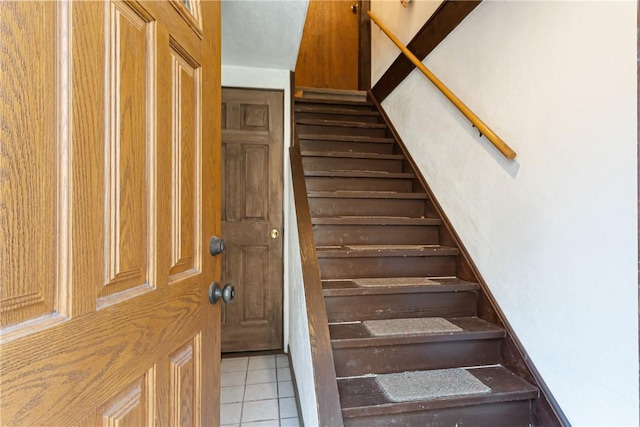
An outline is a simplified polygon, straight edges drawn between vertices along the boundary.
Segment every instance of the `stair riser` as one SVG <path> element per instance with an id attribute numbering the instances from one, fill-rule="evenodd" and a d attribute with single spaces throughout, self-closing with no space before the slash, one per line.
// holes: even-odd
<path id="1" fill-rule="evenodd" d="M 489 340 L 465 340 L 449 342 L 439 342 L 354 348 L 341 348 L 333 350 L 336 373 L 338 377 L 358 376 L 373 373 L 384 373 L 399 372 L 411 370 L 439 369 L 452 368 L 460 366 L 475 366 L 497 364 L 501 361 L 500 347 L 501 340 L 497 339 Z"/>
<path id="2" fill-rule="evenodd" d="M 323 102 L 313 102 L 312 100 L 308 100 L 308 102 L 302 102 L 299 104 L 308 107 L 312 107 L 320 109 L 326 108 L 331 109 L 337 109 L 348 108 L 349 110 L 364 111 L 370 112 L 371 111 L 378 111 L 374 106 L 370 104 L 356 103 L 350 103 L 332 102 L 328 100 L 323 100 Z"/>
<path id="3" fill-rule="evenodd" d="M 397 199 L 344 199 L 334 198 L 314 197 L 309 199 L 309 203 L 312 217 L 352 216 L 356 215 L 371 216 L 402 216 L 418 218 L 424 215 L 425 200 Z"/>
<path id="4" fill-rule="evenodd" d="M 301 151 L 334 152 L 349 152 L 368 153 L 389 154 L 393 153 L 393 143 L 378 143 L 356 142 L 342 141 L 320 140 L 300 140 Z"/>
<path id="5" fill-rule="evenodd" d="M 320 126 L 314 125 L 298 124 L 297 126 L 299 135 L 310 134 L 318 134 L 341 135 L 363 136 L 382 137 L 386 137 L 386 129 L 382 128 L 353 127 L 337 126 Z"/>
<path id="6" fill-rule="evenodd" d="M 369 191 L 383 191 L 408 192 L 412 192 L 412 180 L 401 178 L 353 178 L 331 177 L 306 177 L 306 186 L 308 191 L 336 191 L 340 190 Z"/>
<path id="7" fill-rule="evenodd" d="M 394 159 L 377 159 L 355 158 L 339 158 L 323 157 L 303 156 L 303 166 L 305 171 L 347 171 L 351 170 L 358 171 L 373 171 L 402 172 L 402 161 Z"/>
<path id="8" fill-rule="evenodd" d="M 494 427 L 498 426 L 521 427 L 527 427 L 534 424 L 530 401 L 505 402 L 431 410 L 422 412 L 413 412 L 351 418 L 344 415 L 344 427 L 382 427 L 391 426 L 414 427 L 450 427 L 454 426 L 463 427 Z"/>
<path id="9" fill-rule="evenodd" d="M 439 293 L 403 294 L 353 296 L 337 296 L 325 297 L 325 302 L 329 323 L 352 321 L 399 318 L 426 317 L 463 317 L 476 315 L 476 292 L 445 292 Z"/>
<path id="10" fill-rule="evenodd" d="M 387 244 L 391 245 L 398 244 L 438 244 L 438 226 L 425 226 L 413 225 L 409 226 L 397 225 L 314 225 L 314 234 L 316 245 L 322 246 L 329 245 L 338 245 L 359 244 L 382 245 Z"/>
<path id="11" fill-rule="evenodd" d="M 296 111 L 295 116 L 296 120 L 299 119 L 327 120 L 332 120 L 351 121 L 358 122 L 375 123 L 379 123 L 379 115 L 363 115 L 351 113 L 344 114 L 328 113 L 324 113 L 320 111 L 314 112 L 302 112 Z"/>
<path id="12" fill-rule="evenodd" d="M 456 256 L 428 256 L 390 257 L 366 257 L 358 258 L 354 257 L 342 258 L 319 258 L 321 276 L 322 280 L 335 279 L 391 277 L 447 276 L 454 276 L 456 272 Z"/>

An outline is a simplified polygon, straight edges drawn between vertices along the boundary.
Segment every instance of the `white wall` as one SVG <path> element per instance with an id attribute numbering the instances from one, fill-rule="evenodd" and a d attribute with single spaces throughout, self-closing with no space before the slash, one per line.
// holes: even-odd
<path id="1" fill-rule="evenodd" d="M 308 7 L 308 0 L 224 0 L 221 5 L 222 31 L 222 63 L 226 65 L 294 70 L 297 58 Z"/>
<path id="2" fill-rule="evenodd" d="M 519 154 L 516 161 L 505 160 L 416 70 L 382 103 L 435 193 L 532 360 L 573 426 L 638 426 L 637 174 L 636 141 L 636 2 L 487 2 L 483 2 L 424 62 Z"/>
<path id="3" fill-rule="evenodd" d="M 298 396 L 300 403 L 302 416 L 305 426 L 313 427 L 319 425 L 313 370 L 306 303 L 304 289 L 296 214 L 293 202 L 289 204 L 285 229 L 286 238 L 289 242 L 288 249 L 285 253 L 288 260 L 289 294 L 289 332 L 290 336 L 289 343 L 292 363 L 296 378 Z M 287 162 L 286 173 L 288 178 L 285 192 L 287 199 L 293 201 L 293 189 L 291 183 L 291 175 L 290 164 Z"/>
<path id="4" fill-rule="evenodd" d="M 394 33 L 403 44 L 407 45 L 442 2 L 442 0 L 411 0 L 405 8 L 398 0 L 373 0 L 371 4 L 370 10 L 382 20 L 383 24 L 393 29 Z M 371 62 L 372 86 L 376 83 L 401 52 L 373 22 L 371 28 L 371 45 L 372 49 Z"/>

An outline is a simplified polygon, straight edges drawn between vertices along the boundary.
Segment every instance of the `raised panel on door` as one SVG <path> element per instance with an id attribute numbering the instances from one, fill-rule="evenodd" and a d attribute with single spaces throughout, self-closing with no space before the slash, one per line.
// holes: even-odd
<path id="1" fill-rule="evenodd" d="M 224 257 L 223 276 L 224 283 L 232 283 L 236 290 L 236 300 L 223 309 L 222 352 L 282 349 L 282 296 L 283 292 L 282 271 L 282 240 L 278 235 L 272 238 L 271 231 L 282 232 L 282 211 L 283 101 L 282 92 L 223 88 L 223 111 L 223 234 L 227 247 Z"/>
<path id="2" fill-rule="evenodd" d="M 208 237 L 220 234 L 220 3 L 190 0 L 153 2 L 0 2 L 0 54 L 4 69 L 0 78 L 0 107 L 3 117 L 0 142 L 0 296 L 2 300 L 0 332 L 0 425 L 215 425 L 219 423 L 220 307 L 208 304 L 208 284 L 221 278 L 220 261 L 207 255 Z"/>
<path id="3" fill-rule="evenodd" d="M 0 37 L 2 95 L 0 99 L 0 112 L 2 116 L 0 162 L 0 278 L 0 327 L 17 329 L 27 321 L 45 316 L 55 317 L 54 313 L 65 313 L 64 301 L 58 299 L 66 290 L 64 262 L 69 254 L 65 238 L 67 215 L 64 206 L 67 196 L 65 188 L 68 178 L 64 171 L 67 165 L 66 154 L 70 146 L 65 132 L 60 132 L 57 124 L 66 122 L 65 112 L 57 109 L 55 99 L 62 105 L 67 105 L 64 83 L 55 73 L 58 62 L 65 54 L 65 47 L 57 46 L 56 35 L 68 27 L 57 13 L 58 7 L 53 2 L 40 2 L 29 5 L 21 2 L 8 2 L 3 4 Z M 38 46 L 38 55 L 31 55 L 30 46 Z M 23 24 L 30 21 L 39 22 L 37 26 Z M 30 259 L 35 263 L 21 262 Z"/>

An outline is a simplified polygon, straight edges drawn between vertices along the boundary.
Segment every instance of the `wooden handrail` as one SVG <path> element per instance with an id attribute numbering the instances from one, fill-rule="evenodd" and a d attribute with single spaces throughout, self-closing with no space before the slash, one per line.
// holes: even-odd
<path id="1" fill-rule="evenodd" d="M 389 38 L 417 68 L 446 96 L 464 116 L 468 118 L 472 123 L 506 158 L 511 160 L 516 158 L 516 153 L 490 128 L 472 111 L 417 58 L 385 25 L 381 23 L 377 17 L 369 10 L 368 14 L 371 19 Z"/>
<path id="2" fill-rule="evenodd" d="M 343 421 L 339 398 L 335 368 L 329 332 L 328 323 L 317 256 L 301 156 L 299 142 L 295 140 L 295 145 L 290 148 L 290 157 L 295 208 L 296 212 L 306 307 L 309 328 L 309 332 L 319 425 L 329 427 L 343 427 Z M 296 131 L 293 139 L 298 140 Z"/>

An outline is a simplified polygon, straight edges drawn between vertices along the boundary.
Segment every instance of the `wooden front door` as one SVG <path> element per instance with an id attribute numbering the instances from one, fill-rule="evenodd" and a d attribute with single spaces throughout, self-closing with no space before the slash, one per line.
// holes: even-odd
<path id="1" fill-rule="evenodd" d="M 333 0 L 310 0 L 298 57 L 295 72 L 296 85 L 317 88 L 345 89 L 358 90 L 359 50 L 358 13 L 352 11 L 351 7 L 357 1 Z"/>
<path id="2" fill-rule="evenodd" d="M 220 262 L 208 254 L 209 237 L 220 232 L 220 14 L 220 3 L 185 0 L 156 2 L 1 2 L 0 7 L 0 117 L 0 374 L 0 424 L 27 426 L 115 425 L 124 426 L 211 426 L 219 424 L 219 355 L 220 305 L 212 306 L 208 300 L 209 283 L 220 278 Z"/>
<path id="3" fill-rule="evenodd" d="M 222 232 L 227 248 L 223 258 L 223 281 L 235 285 L 237 299 L 223 308 L 222 351 L 229 352 L 283 349 L 283 242 L 282 237 L 283 213 L 283 92 L 273 91 L 222 88 L 223 191 Z"/>

